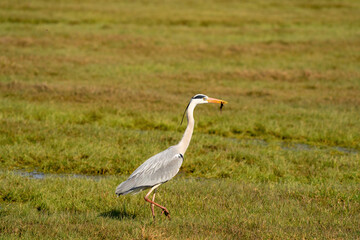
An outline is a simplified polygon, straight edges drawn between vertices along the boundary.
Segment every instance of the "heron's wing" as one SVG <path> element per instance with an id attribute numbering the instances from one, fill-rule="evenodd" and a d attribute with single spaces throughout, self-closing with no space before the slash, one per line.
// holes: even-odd
<path id="1" fill-rule="evenodd" d="M 138 190 L 142 190 L 146 188 L 150 187 L 166 182 L 175 176 L 178 172 L 182 164 L 183 160 L 183 156 L 179 153 L 175 147 L 171 147 L 166 150 L 157 154 L 150 158 L 137 168 L 130 176 L 127 180 L 119 185 L 116 190 L 116 194 L 120 195 L 129 193 Z"/>

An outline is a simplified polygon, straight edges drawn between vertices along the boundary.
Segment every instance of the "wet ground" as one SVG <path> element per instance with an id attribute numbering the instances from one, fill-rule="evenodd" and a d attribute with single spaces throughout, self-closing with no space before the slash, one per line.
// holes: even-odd
<path id="1" fill-rule="evenodd" d="M 341 153 L 348 154 L 359 154 L 359 151 L 355 149 L 342 147 L 338 146 L 313 146 L 308 144 L 300 143 L 295 143 L 282 142 L 278 143 L 282 150 L 289 151 L 337 151 Z M 76 174 L 60 174 L 46 173 L 40 172 L 35 170 L 30 172 L 23 170 L 14 170 L 13 173 L 26 177 L 33 179 L 43 179 L 46 177 L 62 177 L 67 178 L 65 177 L 78 178 L 84 178 L 93 180 L 97 181 L 107 176 L 90 175 Z M 244 139 L 228 138 L 228 140 L 235 141 L 239 142 L 239 143 L 265 147 L 270 146 L 268 142 L 262 139 Z"/>

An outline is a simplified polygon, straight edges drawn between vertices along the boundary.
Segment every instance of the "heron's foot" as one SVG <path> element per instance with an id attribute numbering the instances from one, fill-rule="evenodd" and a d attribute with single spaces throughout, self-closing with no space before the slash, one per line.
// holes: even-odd
<path id="1" fill-rule="evenodd" d="M 162 211 L 162 215 L 163 214 L 167 217 L 168 217 L 169 220 L 171 220 L 170 213 L 165 207 Z"/>

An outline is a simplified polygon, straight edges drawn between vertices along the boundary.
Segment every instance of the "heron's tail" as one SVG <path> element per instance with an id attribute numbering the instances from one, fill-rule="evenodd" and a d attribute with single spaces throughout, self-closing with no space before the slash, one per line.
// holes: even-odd
<path id="1" fill-rule="evenodd" d="M 120 184 L 116 189 L 115 193 L 119 196 L 120 195 L 125 195 L 131 193 L 133 193 L 134 194 L 139 192 L 145 188 L 137 186 L 134 184 L 134 180 L 130 178 L 128 179 Z"/>
<path id="2" fill-rule="evenodd" d="M 121 195 L 125 195 L 130 193 L 135 194 L 136 194 L 142 191 L 143 190 L 147 189 L 152 186 L 138 186 L 135 184 L 134 183 L 133 179 L 129 179 L 123 182 L 116 188 L 115 192 L 118 196 Z"/>
<path id="3" fill-rule="evenodd" d="M 124 195 L 128 194 L 131 189 L 129 189 L 126 183 L 128 182 L 126 181 L 123 182 L 119 185 L 117 187 L 115 191 L 115 195 L 116 193 L 119 197 L 119 195 Z"/>

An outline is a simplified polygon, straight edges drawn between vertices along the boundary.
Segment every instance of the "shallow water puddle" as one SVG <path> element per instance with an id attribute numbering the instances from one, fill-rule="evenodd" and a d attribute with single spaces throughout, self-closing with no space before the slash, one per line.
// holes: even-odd
<path id="1" fill-rule="evenodd" d="M 304 151 L 322 150 L 325 151 L 334 151 L 334 150 L 342 153 L 351 154 L 357 154 L 360 152 L 359 151 L 355 149 L 336 146 L 330 147 L 332 146 L 315 146 L 303 143 L 297 143 L 281 142 L 276 144 L 280 145 L 281 149 L 291 151 L 299 151 L 297 152 Z M 270 145 L 269 144 L 266 140 L 260 139 L 243 139 L 229 138 L 225 138 L 233 141 L 241 143 L 244 143 L 256 146 L 261 146 L 265 147 Z"/>
<path id="2" fill-rule="evenodd" d="M 14 173 L 14 174 L 33 179 L 43 179 L 49 177 L 71 178 L 81 178 L 93 180 L 98 181 L 101 179 L 107 177 L 105 176 L 88 175 L 78 174 L 61 174 L 49 173 L 45 173 L 37 171 L 34 171 L 28 172 L 24 170 L 16 170 L 11 172 Z"/>
<path id="3" fill-rule="evenodd" d="M 276 144 L 280 146 L 282 150 L 289 151 L 294 151 L 298 152 L 305 151 L 336 151 L 347 154 L 359 154 L 359 151 L 356 149 L 348 148 L 337 146 L 332 147 L 328 146 L 313 146 L 308 144 L 300 143 L 295 143 L 281 142 Z M 98 181 L 101 179 L 111 176 L 86 175 L 80 174 L 64 174 L 46 173 L 40 172 L 35 170 L 35 171 L 28 172 L 24 170 L 16 170 L 11 172 L 15 174 L 33 179 L 43 179 L 48 177 L 73 178 L 80 178 Z M 224 138 L 226 139 L 235 142 L 257 146 L 268 147 L 269 143 L 265 140 L 261 139 L 244 139 L 228 138 Z M 139 131 L 143 133 L 145 131 Z"/>
<path id="4" fill-rule="evenodd" d="M 294 143 L 282 141 L 276 142 L 281 148 L 281 149 L 291 151 L 312 151 L 316 150 L 329 151 L 337 151 L 342 153 L 351 154 L 358 154 L 359 150 L 351 148 L 349 148 L 338 146 L 319 146 L 311 145 L 304 143 Z M 225 139 L 229 140 L 233 142 L 249 144 L 250 145 L 266 147 L 270 145 L 266 140 L 258 138 L 244 139 L 240 139 L 232 137 L 222 137 Z M 141 134 L 154 134 L 154 130 L 131 130 Z M 206 136 L 210 135 L 204 134 L 202 135 Z"/>

